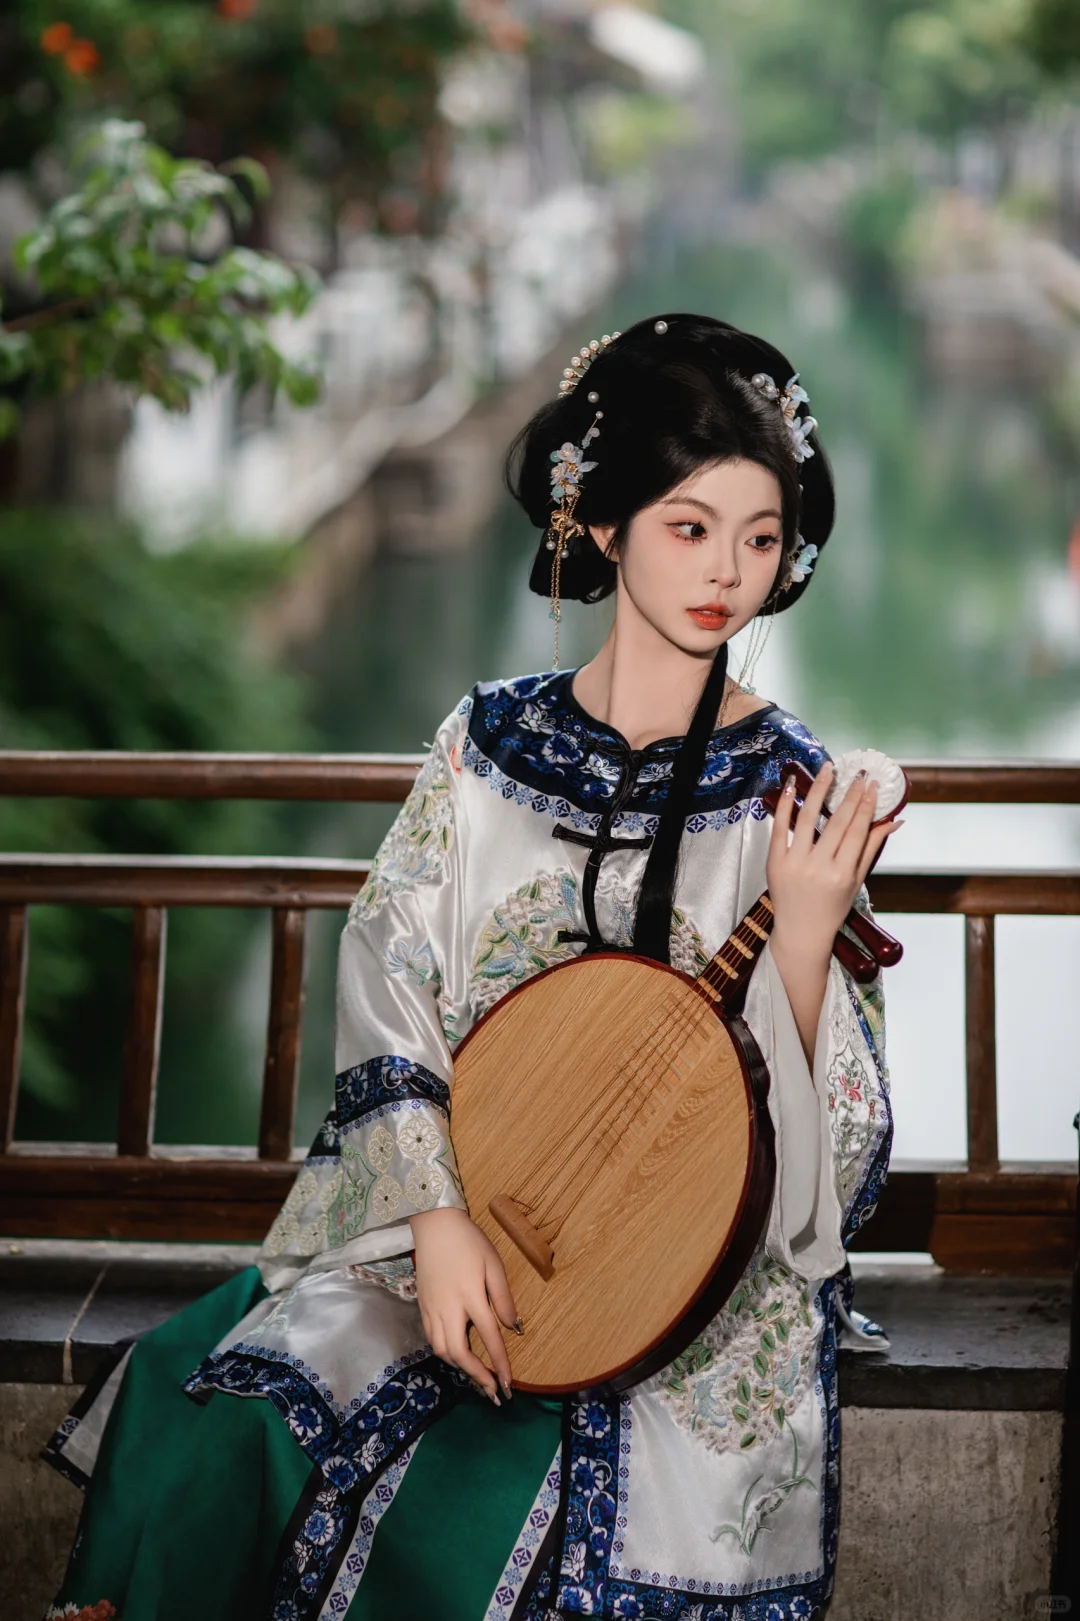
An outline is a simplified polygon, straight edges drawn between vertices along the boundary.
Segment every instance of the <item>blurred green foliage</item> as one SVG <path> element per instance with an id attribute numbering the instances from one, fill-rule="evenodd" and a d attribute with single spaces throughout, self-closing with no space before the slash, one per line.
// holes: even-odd
<path id="1" fill-rule="evenodd" d="M 1033 57 L 1049 76 L 1057 78 L 1075 74 L 1080 67 L 1080 9 L 1075 0 L 1033 0 L 1028 36 Z"/>
<path id="2" fill-rule="evenodd" d="M 836 150 L 893 138 L 899 131 L 915 131 L 946 141 L 970 127 L 994 128 L 1030 106 L 1046 87 L 1045 71 L 1080 28 L 1075 0 L 941 0 L 935 5 L 904 0 L 831 0 L 826 9 L 816 0 L 667 0 L 666 13 L 700 32 L 710 42 L 714 57 L 728 63 L 727 78 L 738 101 L 741 138 L 749 170 L 759 174 L 777 158 L 812 158 Z"/>
<path id="3" fill-rule="evenodd" d="M 901 267 L 902 245 L 919 198 L 919 189 L 910 174 L 900 171 L 884 174 L 874 182 L 854 192 L 843 208 L 840 224 L 841 237 L 856 281 L 872 290 L 893 290 Z"/>
<path id="4" fill-rule="evenodd" d="M 174 152 L 221 162 L 250 151 L 272 165 L 279 156 L 314 177 L 324 188 L 332 211 L 351 199 L 375 206 L 389 186 L 411 188 L 420 227 L 437 225 L 443 158 L 443 124 L 437 107 L 441 63 L 479 36 L 506 49 L 517 36 L 497 26 L 502 0 L 486 0 L 472 9 L 492 26 L 474 24 L 456 0 L 161 0 L 17 0 L 5 30 L 22 66 L 0 118 L 0 146 L 25 166 L 65 119 L 114 111 L 144 121 L 152 137 Z"/>
<path id="5" fill-rule="evenodd" d="M 135 529 L 69 512 L 5 510 L 0 528 L 0 748 L 219 750 L 289 750 L 311 746 L 299 682 L 268 668 L 247 644 L 241 627 L 253 603 L 279 580 L 293 561 L 274 549 L 204 544 L 167 557 L 147 554 Z M 20 1136 L 63 1137 L 76 1125 L 80 1136 L 112 1137 L 120 1043 L 128 996 L 128 916 L 89 909 L 34 908 Z M 196 1121 L 203 1140 L 237 1141 L 243 1092 L 221 1086 L 239 1060 L 229 1003 L 237 965 L 252 931 L 245 914 L 196 912 L 172 919 L 164 1068 L 183 1078 L 182 1120 Z M 0 800 L 0 849 L 206 854 L 273 851 L 285 836 L 274 808 L 251 802 Z"/>
<path id="6" fill-rule="evenodd" d="M 0 326 L 0 435 L 18 430 L 17 397 L 53 397 L 87 381 L 109 378 L 174 410 L 185 410 L 210 373 L 232 376 L 242 392 L 263 383 L 271 401 L 280 387 L 295 404 L 309 404 L 317 395 L 320 381 L 312 368 L 289 361 L 268 334 L 267 319 L 280 314 L 302 315 L 316 290 L 316 278 L 274 256 L 221 243 L 233 222 L 246 218 L 250 208 L 234 177 L 192 160 L 177 160 L 145 138 L 142 125 L 109 119 L 84 145 L 82 186 L 52 206 L 42 224 L 19 241 L 15 268 L 35 286 L 39 307 Z M 233 166 L 257 192 L 265 189 L 265 174 L 252 160 L 237 160 Z"/>

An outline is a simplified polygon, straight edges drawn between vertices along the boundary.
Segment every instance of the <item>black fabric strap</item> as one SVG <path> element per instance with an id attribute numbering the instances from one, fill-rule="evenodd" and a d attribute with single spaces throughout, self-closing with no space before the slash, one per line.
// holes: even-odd
<path id="1" fill-rule="evenodd" d="M 728 662 L 728 650 L 726 641 L 717 651 L 692 718 L 673 765 L 672 776 L 644 872 L 636 911 L 633 952 L 664 963 L 670 963 L 670 931 L 679 852 L 685 825 L 704 764 L 708 743 L 715 727 L 723 695 Z"/>

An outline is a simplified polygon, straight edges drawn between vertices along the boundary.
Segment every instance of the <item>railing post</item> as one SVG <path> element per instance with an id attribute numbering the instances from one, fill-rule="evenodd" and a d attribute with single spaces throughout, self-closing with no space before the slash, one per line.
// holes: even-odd
<path id="1" fill-rule="evenodd" d="M 0 1150 L 6 1153 L 13 1139 L 18 1096 L 25 1000 L 28 941 L 28 913 L 25 905 L 0 906 L 0 1128 L 2 1135 Z"/>
<path id="2" fill-rule="evenodd" d="M 285 1161 L 292 1157 L 299 1072 L 302 1012 L 305 992 L 306 910 L 279 906 L 273 910 L 273 943 L 270 1002 L 258 1146 L 259 1159 Z"/>
<path id="3" fill-rule="evenodd" d="M 125 1040 L 117 1146 L 118 1155 L 148 1156 L 152 1144 L 160 1047 L 167 924 L 167 911 L 159 906 L 135 906 L 132 918 L 132 1002 Z"/>
<path id="4" fill-rule="evenodd" d="M 980 1172 L 994 1172 L 999 1170 L 997 1100 L 995 949 L 995 915 L 968 915 L 965 920 L 966 969 L 965 976 L 968 1170 Z"/>

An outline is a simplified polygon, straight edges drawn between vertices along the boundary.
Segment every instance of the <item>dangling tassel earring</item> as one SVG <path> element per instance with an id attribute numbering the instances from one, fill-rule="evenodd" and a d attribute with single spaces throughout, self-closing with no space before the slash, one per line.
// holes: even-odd
<path id="1" fill-rule="evenodd" d="M 561 616 L 560 588 L 561 582 L 561 563 L 568 552 L 559 535 L 553 535 L 547 540 L 547 548 L 554 553 L 552 561 L 549 616 L 554 622 L 554 639 L 552 669 L 559 670 L 559 635 Z"/>
<path id="2" fill-rule="evenodd" d="M 774 617 L 773 612 L 767 615 L 760 615 L 754 619 L 746 655 L 743 660 L 738 681 L 739 688 L 748 695 L 756 695 L 753 679 L 756 667 L 767 642 Z"/>

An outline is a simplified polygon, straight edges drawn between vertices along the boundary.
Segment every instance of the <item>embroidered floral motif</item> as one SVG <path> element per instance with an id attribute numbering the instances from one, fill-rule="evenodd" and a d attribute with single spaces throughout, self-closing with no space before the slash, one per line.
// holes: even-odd
<path id="1" fill-rule="evenodd" d="M 287 1252 L 307 1256 L 316 1254 L 327 1245 L 329 1212 L 340 1196 L 342 1176 L 340 1165 L 324 1164 L 305 1164 L 268 1233 L 263 1246 L 263 1253 L 272 1257 Z"/>
<path id="2" fill-rule="evenodd" d="M 371 1224 L 385 1224 L 444 1202 L 464 1202 L 450 1144 L 447 1114 L 450 1093 L 446 1083 L 429 1071 L 402 1058 L 390 1055 L 369 1061 L 337 1076 L 337 1117 L 340 1121 L 340 1175 L 328 1216 L 329 1241 L 338 1247 L 365 1231 Z M 456 1196 L 445 1200 L 449 1188 Z"/>
<path id="3" fill-rule="evenodd" d="M 115 1608 L 108 1600 L 100 1600 L 96 1605 L 80 1607 L 73 1603 L 68 1603 L 63 1606 L 52 1606 L 45 1613 L 43 1621 L 110 1621 L 118 1615 Z"/>
<path id="4" fill-rule="evenodd" d="M 443 1136 L 430 1119 L 420 1114 L 414 1114 L 405 1120 L 397 1129 L 397 1147 L 406 1159 L 418 1161 L 426 1160 L 439 1152 L 443 1145 Z"/>
<path id="5" fill-rule="evenodd" d="M 353 1265 L 349 1269 L 358 1279 L 382 1287 L 402 1300 L 413 1301 L 417 1298 L 415 1267 L 411 1257 L 401 1256 L 386 1260 Z"/>
<path id="6" fill-rule="evenodd" d="M 638 892 L 634 884 L 623 880 L 612 870 L 602 866 L 598 879 L 596 890 L 598 917 L 605 938 L 613 944 L 628 947 L 632 944 Z M 699 932 L 680 909 L 673 907 L 670 943 L 670 960 L 672 966 L 696 978 L 711 959 Z"/>
<path id="7" fill-rule="evenodd" d="M 426 942 L 415 952 L 410 952 L 407 941 L 397 940 L 388 945 L 386 958 L 388 971 L 393 977 L 405 977 L 422 987 L 430 981 L 438 985 L 439 979 L 438 970 L 430 943 Z"/>
<path id="8" fill-rule="evenodd" d="M 753 1496 L 763 1477 L 759 1475 L 752 1481 L 744 1496 L 739 1525 L 728 1523 L 718 1526 L 711 1535 L 710 1540 L 717 1542 L 727 1535 L 733 1536 L 740 1551 L 747 1556 L 752 1554 L 757 1539 L 762 1530 L 773 1529 L 764 1522 L 774 1516 L 786 1503 L 791 1494 L 802 1484 L 816 1492 L 818 1488 L 812 1478 L 799 1472 L 798 1438 L 793 1427 L 789 1425 L 788 1432 L 792 1440 L 793 1455 L 790 1476 Z"/>
<path id="9" fill-rule="evenodd" d="M 473 694 L 463 765 L 509 797 L 577 826 L 575 814 L 599 812 L 609 800 L 619 774 L 620 742 L 614 733 L 582 712 L 571 699 L 572 671 L 478 685 Z M 725 821 L 779 781 L 779 761 L 796 758 L 815 775 L 827 756 L 820 743 L 798 719 L 777 707 L 726 729 L 711 741 L 695 801 L 696 812 L 724 812 Z M 660 813 L 677 741 L 656 747 L 642 772 L 628 809 L 633 812 Z"/>
<path id="10" fill-rule="evenodd" d="M 474 1016 L 478 1018 L 513 988 L 543 969 L 577 955 L 574 945 L 557 941 L 559 931 L 580 928 L 577 912 L 578 889 L 576 879 L 566 870 L 545 874 L 521 886 L 497 908 L 482 929 L 472 963 L 471 998 Z"/>
<path id="11" fill-rule="evenodd" d="M 453 843 L 453 816 L 449 782 L 442 752 L 436 748 L 428 755 L 404 804 L 378 851 L 367 881 L 350 907 L 349 922 L 366 921 L 376 915 L 397 891 L 417 883 L 435 879 L 444 868 Z"/>
<path id="12" fill-rule="evenodd" d="M 661 1376 L 661 1395 L 678 1424 L 718 1451 L 745 1451 L 774 1437 L 798 1405 L 814 1377 L 820 1326 L 812 1311 L 808 1286 L 772 1258 L 758 1253 L 724 1309 Z"/>

